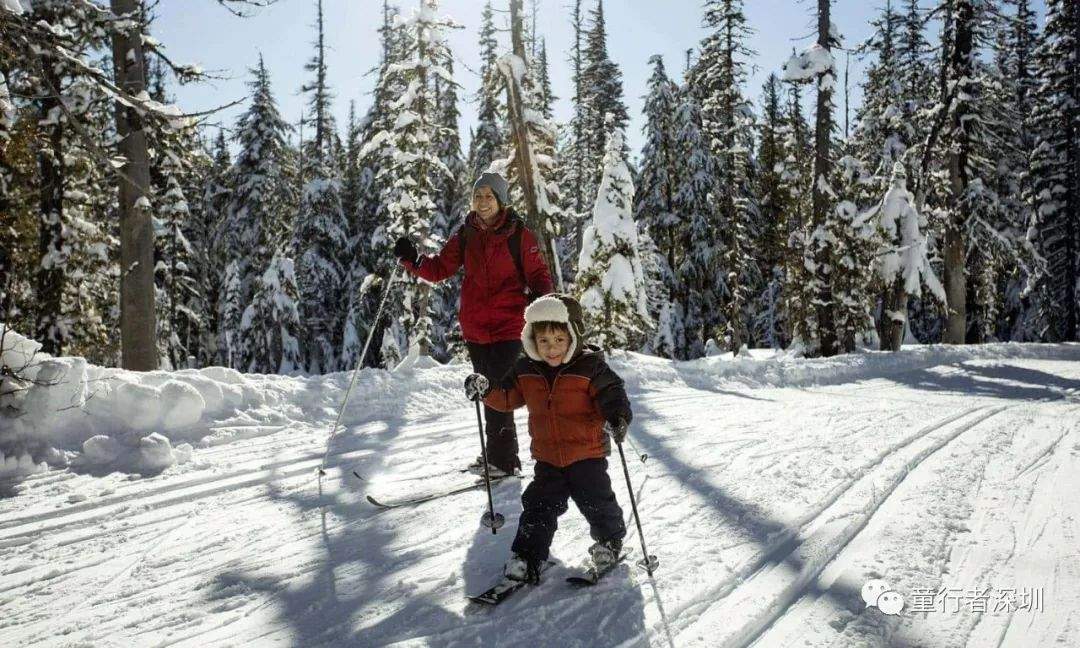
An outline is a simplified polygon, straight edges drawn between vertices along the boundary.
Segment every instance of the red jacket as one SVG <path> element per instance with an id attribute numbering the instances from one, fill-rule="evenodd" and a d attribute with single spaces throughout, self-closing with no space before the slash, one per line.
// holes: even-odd
<path id="1" fill-rule="evenodd" d="M 484 344 L 520 339 L 524 323 L 524 310 L 528 301 L 507 242 L 515 227 L 525 227 L 516 216 L 504 209 L 496 224 L 486 229 L 473 211 L 468 214 L 464 225 L 455 232 L 436 256 L 421 255 L 418 264 L 401 262 L 410 273 L 431 282 L 441 281 L 453 275 L 464 265 L 465 271 L 459 306 L 459 319 L 464 340 Z M 531 294 L 538 296 L 553 292 L 553 283 L 533 233 L 526 228 L 522 231 L 521 250 L 524 274 Z M 463 260 L 460 238 L 464 227 L 469 228 Z"/>

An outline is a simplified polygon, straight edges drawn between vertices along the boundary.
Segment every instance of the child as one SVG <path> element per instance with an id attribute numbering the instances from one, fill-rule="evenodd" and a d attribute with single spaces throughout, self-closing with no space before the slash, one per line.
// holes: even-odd
<path id="1" fill-rule="evenodd" d="M 525 323 L 521 336 L 526 357 L 520 357 L 502 381 L 485 395 L 485 405 L 506 413 L 524 405 L 528 408 L 532 456 L 536 461 L 534 478 L 521 497 L 523 508 L 511 558 L 503 571 L 510 578 L 538 584 L 541 565 L 547 559 L 559 516 L 568 510 L 567 500 L 571 497 L 590 525 L 591 538 L 596 541 L 588 550 L 596 568 L 606 567 L 618 558 L 626 528 L 607 473 L 607 456 L 612 448 L 604 427 L 621 444 L 632 414 L 621 378 L 608 367 L 598 349 L 584 347 L 581 305 L 569 296 L 553 293 L 537 299 L 525 309 Z M 479 396 L 479 377 L 475 374 L 466 379 L 466 393 L 472 400 Z"/>

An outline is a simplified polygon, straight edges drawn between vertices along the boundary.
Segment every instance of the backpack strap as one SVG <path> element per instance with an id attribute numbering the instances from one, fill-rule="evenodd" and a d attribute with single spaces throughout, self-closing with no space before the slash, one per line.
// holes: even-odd
<path id="1" fill-rule="evenodd" d="M 523 221 L 515 214 L 511 213 L 508 217 L 508 223 L 513 229 L 507 240 L 510 255 L 513 261 L 522 290 L 530 302 L 533 298 L 532 291 L 527 283 L 521 247 L 524 227 Z M 460 256 L 464 264 L 468 233 L 470 228 L 466 220 L 459 229 Z"/>
<path id="2" fill-rule="evenodd" d="M 521 250 L 524 227 L 524 223 L 519 219 L 515 219 L 516 221 L 514 229 L 508 238 L 508 245 L 511 257 L 514 263 L 519 281 L 528 300 L 532 301 L 532 292 L 528 284 L 524 270 L 522 250 Z"/>

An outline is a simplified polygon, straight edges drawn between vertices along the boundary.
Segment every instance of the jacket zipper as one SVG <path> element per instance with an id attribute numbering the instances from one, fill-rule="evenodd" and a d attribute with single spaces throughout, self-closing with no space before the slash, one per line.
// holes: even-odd
<path id="1" fill-rule="evenodd" d="M 547 408 L 550 422 L 551 420 L 551 430 L 553 439 L 557 439 L 556 440 L 560 465 L 564 463 L 564 459 L 562 451 L 562 444 L 558 442 L 556 431 L 555 417 L 552 410 L 552 401 L 554 388 L 563 371 L 569 366 L 569 362 L 564 367 L 560 368 L 552 380 L 549 383 L 546 376 L 541 370 L 541 376 L 543 376 L 548 386 Z"/>

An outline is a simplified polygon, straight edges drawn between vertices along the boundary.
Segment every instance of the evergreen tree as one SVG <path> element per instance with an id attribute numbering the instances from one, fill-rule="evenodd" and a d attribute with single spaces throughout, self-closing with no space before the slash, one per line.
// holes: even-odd
<path id="1" fill-rule="evenodd" d="M 434 78 L 453 80 L 443 63 L 450 58 L 442 32 L 450 24 L 435 16 L 436 5 L 432 0 L 426 0 L 419 11 L 404 24 L 408 37 L 404 44 L 402 62 L 388 68 L 388 82 L 397 77 L 396 84 L 406 89 L 388 106 L 394 115 L 389 130 L 377 133 L 367 146 L 373 146 L 376 141 L 386 141 L 391 151 L 390 164 L 378 171 L 377 178 L 384 178 L 382 198 L 387 217 L 383 223 L 382 238 L 389 243 L 402 235 L 419 241 L 422 252 L 436 252 L 439 241 L 431 236 L 438 208 L 439 182 L 451 173 L 439 157 L 434 144 L 445 130 L 438 120 Z M 422 355 L 431 354 L 434 310 L 429 286 L 412 277 L 406 280 L 405 294 L 395 310 L 400 329 L 408 332 L 410 348 Z M 406 356 L 406 349 L 399 347 L 399 357 Z"/>
<path id="2" fill-rule="evenodd" d="M 717 163 L 715 198 L 723 241 L 723 255 L 720 262 L 727 278 L 723 297 L 727 346 L 735 353 L 748 341 L 748 309 L 758 290 L 758 271 L 752 260 L 753 251 L 750 240 L 757 226 L 757 199 L 752 193 L 750 177 L 753 166 L 749 141 L 739 136 L 753 132 L 752 110 L 740 92 L 746 78 L 745 59 L 754 54 L 745 44 L 751 33 L 742 9 L 742 0 L 709 0 L 705 5 L 704 26 L 712 31 L 702 42 L 698 59 L 691 71 L 689 85 L 700 100 L 703 130 Z"/>
<path id="3" fill-rule="evenodd" d="M 906 171 L 901 162 L 895 162 L 890 187 L 877 209 L 877 225 L 884 247 L 880 254 L 876 255 L 875 268 L 886 289 L 883 309 L 882 348 L 899 352 L 903 340 L 910 296 L 919 296 L 924 283 L 938 300 L 943 302 L 945 298 L 944 290 L 931 267 L 927 251 L 927 241 L 923 232 L 927 222 L 917 213 L 914 196 L 906 189 Z"/>
<path id="4" fill-rule="evenodd" d="M 794 217 L 791 213 L 794 207 L 789 184 L 786 180 L 789 153 L 787 139 L 789 131 L 779 78 L 771 73 L 763 87 L 762 114 L 758 129 L 759 135 L 758 160 L 760 172 L 757 176 L 755 193 L 759 198 L 759 206 L 762 229 L 757 248 L 757 259 L 760 267 L 765 269 L 765 286 L 755 310 L 756 314 L 752 335 L 763 344 L 773 348 L 784 348 L 789 342 L 788 326 L 782 304 L 782 297 L 785 284 L 785 260 L 788 247 L 788 223 Z"/>
<path id="5" fill-rule="evenodd" d="M 568 282 L 574 283 L 577 259 L 581 246 L 581 237 L 587 215 L 586 188 L 584 184 L 588 178 L 586 158 L 589 146 L 586 130 L 586 106 L 583 46 L 585 27 L 582 12 L 582 0 L 574 0 L 571 6 L 571 23 L 574 43 L 570 53 L 571 79 L 573 86 L 572 115 L 562 132 L 559 155 L 560 163 L 559 185 L 566 188 L 565 203 L 567 214 L 566 234 L 559 243 L 561 266 Z"/>
<path id="6" fill-rule="evenodd" d="M 583 198 L 587 204 L 594 200 L 604 167 L 608 139 L 615 130 L 625 130 L 629 120 L 628 111 L 623 101 L 622 73 L 616 64 L 610 60 L 607 52 L 606 25 L 603 10 L 603 0 L 597 0 L 597 5 L 591 12 L 591 25 L 585 37 L 585 47 L 582 54 L 582 126 L 584 133 L 585 159 Z"/>
<path id="7" fill-rule="evenodd" d="M 507 139 L 503 126 L 505 110 L 500 97 L 501 80 L 496 69 L 498 45 L 490 0 L 486 0 L 482 16 L 480 35 L 481 65 L 481 87 L 476 98 L 478 105 L 478 123 L 471 139 L 468 165 L 473 178 L 478 177 L 493 161 L 503 158 Z"/>
<path id="8" fill-rule="evenodd" d="M 1036 51 L 1034 65 L 1038 82 L 1032 122 L 1039 126 L 1032 161 L 1039 250 L 1046 261 L 1046 278 L 1043 317 L 1049 326 L 1046 337 L 1056 340 L 1076 341 L 1080 332 L 1080 307 L 1078 303 L 1077 282 L 1080 278 L 1080 146 L 1080 50 L 1080 6 L 1066 0 L 1048 0 L 1045 29 Z"/>
<path id="9" fill-rule="evenodd" d="M 231 182 L 230 178 L 231 158 L 223 128 L 215 139 L 211 156 L 211 162 L 206 174 L 202 202 L 203 227 L 207 235 L 206 246 L 199 252 L 201 256 L 198 279 L 205 292 L 206 316 L 198 360 L 200 367 L 218 364 L 230 366 L 228 359 L 222 356 L 219 336 L 223 328 L 219 320 L 220 312 L 228 250 L 224 244 L 226 237 L 223 229 L 231 192 Z"/>
<path id="10" fill-rule="evenodd" d="M 296 277 L 299 293 L 298 305 L 302 327 L 300 346 L 303 368 L 312 373 L 322 373 L 336 370 L 342 329 L 341 295 L 344 281 L 341 260 L 348 256 L 348 243 L 345 230 L 346 220 L 341 201 L 342 186 L 334 158 L 334 141 L 335 128 L 331 115 L 332 91 L 327 87 L 322 2 L 317 3 L 315 54 L 305 67 L 315 77 L 301 89 L 309 95 L 308 110 L 314 124 L 314 135 L 307 143 L 304 157 L 308 170 L 305 176 L 310 178 L 304 185 L 291 246 L 296 255 Z"/>
<path id="11" fill-rule="evenodd" d="M 287 164 L 285 134 L 290 128 L 281 118 L 271 92 L 269 74 L 260 56 L 258 66 L 252 70 L 251 105 L 238 121 L 236 140 L 240 149 L 230 174 L 234 186 L 225 217 L 225 232 L 229 259 L 236 259 L 237 302 L 224 305 L 226 313 L 238 308 L 246 314 L 243 307 L 252 302 L 273 257 L 283 250 L 287 240 L 289 204 L 291 199 L 283 171 Z M 263 353 L 253 346 L 255 339 L 265 339 L 276 323 L 257 319 L 245 321 L 244 329 L 257 332 L 252 335 L 237 335 L 228 330 L 222 337 L 228 337 L 234 366 L 251 367 L 256 353 Z M 229 315 L 221 318 L 223 327 L 235 323 L 235 316 Z M 267 309 L 256 309 L 255 314 L 266 314 Z M 261 363 L 262 370 L 270 371 L 267 364 Z M 233 289 L 227 284 L 226 293 Z"/>
<path id="12" fill-rule="evenodd" d="M 634 347 L 641 344 L 651 323 L 648 312 L 645 277 L 640 256 L 637 228 L 632 217 L 633 184 L 623 152 L 622 131 L 616 129 L 608 140 L 608 150 L 604 160 L 604 169 L 594 210 L 592 224 L 585 230 L 579 269 L 578 286 L 587 329 L 593 333 L 599 345 L 604 349 Z"/>
<path id="13" fill-rule="evenodd" d="M 681 248 L 680 215 L 674 211 L 675 171 L 682 152 L 676 148 L 675 118 L 678 107 L 678 87 L 667 77 L 661 56 L 655 55 L 648 60 L 654 67 L 648 83 L 649 92 L 645 99 L 644 112 L 646 119 L 645 131 L 646 141 L 641 156 L 641 163 L 634 209 L 635 220 L 649 231 L 657 241 L 657 245 L 666 258 L 669 267 L 676 267 Z"/>
<path id="14" fill-rule="evenodd" d="M 302 371 L 303 365 L 300 349 L 300 320 L 297 307 L 298 292 L 293 264 L 290 258 L 275 253 L 256 285 L 252 301 L 243 314 L 240 326 L 240 335 L 248 341 L 249 355 L 246 371 L 256 373 L 277 373 L 284 374 Z"/>
<path id="15" fill-rule="evenodd" d="M 706 344 L 719 332 L 721 323 L 719 296 L 726 292 L 726 279 L 719 266 L 722 249 L 716 229 L 715 183 L 717 176 L 715 159 L 702 132 L 700 109 L 693 93 L 684 89 L 676 117 L 676 149 L 681 152 L 677 167 L 678 182 L 674 197 L 675 213 L 679 213 L 686 223 L 682 239 L 684 253 L 674 269 L 679 292 L 674 298 L 681 306 L 685 345 L 679 352 L 679 358 L 701 357 L 704 353 Z"/>
<path id="16" fill-rule="evenodd" d="M 814 80 L 817 97 L 815 114 L 813 171 L 811 186 L 811 206 L 805 263 L 809 273 L 809 288 L 813 293 L 817 336 L 811 343 L 822 356 L 830 356 L 836 353 L 835 305 L 832 290 L 835 263 L 831 257 L 830 232 L 839 229 L 834 220 L 836 195 L 830 184 L 834 160 L 833 139 L 835 126 L 832 97 L 836 84 L 835 62 L 830 49 L 839 41 L 830 21 L 831 0 L 817 0 L 817 42 L 804 53 L 789 60 L 785 67 L 785 78 L 789 80 Z"/>

